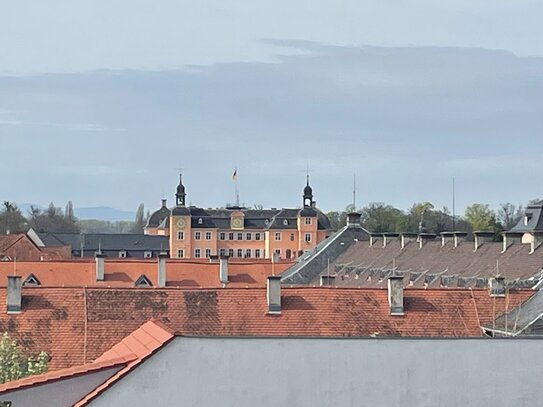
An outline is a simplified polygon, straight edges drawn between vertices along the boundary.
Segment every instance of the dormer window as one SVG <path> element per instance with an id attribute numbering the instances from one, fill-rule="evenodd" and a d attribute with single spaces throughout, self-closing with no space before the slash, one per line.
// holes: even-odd
<path id="1" fill-rule="evenodd" d="M 203 224 L 203 219 L 201 218 L 198 219 L 198 224 L 201 225 Z"/>
<path id="2" fill-rule="evenodd" d="M 152 285 L 151 281 L 143 274 L 135 281 L 134 285 L 137 287 L 151 287 Z"/>
<path id="3" fill-rule="evenodd" d="M 284 227 L 285 226 L 288 226 L 288 221 L 286 218 L 283 222 Z"/>
<path id="4" fill-rule="evenodd" d="M 528 226 L 528 225 L 532 218 L 532 214 L 526 214 L 524 218 L 524 226 Z"/>
<path id="5" fill-rule="evenodd" d="M 34 275 L 35 274 L 30 274 L 25 280 L 23 283 L 23 286 L 34 286 L 36 287 L 41 285 L 39 281 Z"/>
<path id="6" fill-rule="evenodd" d="M 127 256 L 127 252 L 124 250 L 122 250 L 118 252 L 118 258 L 126 258 Z"/>
<path id="7" fill-rule="evenodd" d="M 145 251 L 144 254 L 144 258 L 148 258 L 147 259 L 152 257 L 152 251 Z"/>

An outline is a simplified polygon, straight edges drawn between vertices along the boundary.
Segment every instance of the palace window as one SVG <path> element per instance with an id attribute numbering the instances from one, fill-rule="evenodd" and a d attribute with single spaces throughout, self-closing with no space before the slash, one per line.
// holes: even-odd
<path id="1" fill-rule="evenodd" d="M 252 240 L 252 234 L 250 233 L 246 233 L 246 240 L 248 241 Z"/>
<path id="2" fill-rule="evenodd" d="M 229 233 L 228 238 L 230 240 L 234 240 L 234 233 L 230 232 L 232 233 Z"/>
<path id="3" fill-rule="evenodd" d="M 205 234 L 205 239 L 207 240 L 211 240 L 212 238 L 212 232 L 210 231 L 206 231 Z"/>
<path id="4" fill-rule="evenodd" d="M 234 249 L 229 249 L 228 253 L 229 257 L 234 257 Z"/>
<path id="5" fill-rule="evenodd" d="M 177 257 L 180 258 L 184 258 L 184 249 L 178 249 L 177 252 Z"/>
<path id="6" fill-rule="evenodd" d="M 245 258 L 251 258 L 251 249 L 246 249 Z"/>
<path id="7" fill-rule="evenodd" d="M 295 240 L 295 236 L 294 233 L 291 233 L 290 238 L 291 241 L 294 241 Z"/>
<path id="8" fill-rule="evenodd" d="M 307 233 L 306 233 L 304 237 L 305 242 L 311 242 L 311 234 Z"/>
<path id="9" fill-rule="evenodd" d="M 261 257 L 261 253 L 260 249 L 255 249 L 255 256 L 256 258 L 260 258 Z"/>
<path id="10" fill-rule="evenodd" d="M 211 249 L 207 248 L 205 250 L 205 256 L 206 258 L 210 258 L 211 254 Z"/>
<path id="11" fill-rule="evenodd" d="M 281 239 L 281 232 L 275 232 L 275 239 L 276 241 L 280 241 Z"/>
<path id="12" fill-rule="evenodd" d="M 281 249 L 275 249 L 275 251 L 274 252 L 279 255 L 281 254 Z"/>
<path id="13" fill-rule="evenodd" d="M 184 240 L 184 231 L 178 231 L 177 234 L 177 240 Z"/>
<path id="14" fill-rule="evenodd" d="M 243 256 L 243 250 L 241 249 L 237 249 L 237 256 L 238 258 L 242 258 Z"/>
<path id="15" fill-rule="evenodd" d="M 201 256 L 201 249 L 198 248 L 194 250 L 194 257 L 196 258 L 200 258 Z"/>
<path id="16" fill-rule="evenodd" d="M 255 240 L 259 241 L 260 239 L 261 241 L 261 235 L 258 231 L 256 234 L 255 232 Z"/>
<path id="17" fill-rule="evenodd" d="M 305 224 L 307 225 L 311 225 L 312 221 L 311 223 L 311 219 L 310 217 L 306 217 L 305 220 Z"/>
<path id="18" fill-rule="evenodd" d="M 243 233 L 239 232 L 241 233 L 237 233 L 237 240 L 243 240 Z"/>
<path id="19" fill-rule="evenodd" d="M 223 257 L 226 255 L 226 249 L 222 248 L 221 247 L 219 254 L 220 252 L 220 256 Z"/>
<path id="20" fill-rule="evenodd" d="M 226 235 L 225 232 L 220 232 L 219 235 L 219 240 L 225 240 Z"/>

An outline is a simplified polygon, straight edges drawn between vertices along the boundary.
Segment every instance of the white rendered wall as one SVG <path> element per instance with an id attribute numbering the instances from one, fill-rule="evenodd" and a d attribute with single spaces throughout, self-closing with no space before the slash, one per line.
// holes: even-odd
<path id="1" fill-rule="evenodd" d="M 286 406 L 290 407 L 393 406 L 421 407 L 458 406 L 469 407 L 534 406 L 543 404 L 543 340 L 463 340 L 307 339 L 239 339 L 185 338 L 179 337 L 95 400 L 91 406 L 137 406 L 268 407 Z"/>

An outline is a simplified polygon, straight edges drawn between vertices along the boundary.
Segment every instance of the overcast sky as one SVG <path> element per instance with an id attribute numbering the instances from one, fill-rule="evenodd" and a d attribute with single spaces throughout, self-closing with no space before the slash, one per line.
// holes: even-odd
<path id="1" fill-rule="evenodd" d="M 543 147 L 543 2 L 534 0 L 482 0 L 283 1 L 115 1 L 22 0 L 0 4 L 0 199 L 45 205 L 51 201 L 63 206 L 70 198 L 77 207 L 106 206 L 133 210 L 141 201 L 153 210 L 164 196 L 173 204 L 178 168 L 182 167 L 190 203 L 212 208 L 235 200 L 231 171 L 237 166 L 241 201 L 250 206 L 283 207 L 299 206 L 308 165 L 317 203 L 324 210 L 341 209 L 352 201 L 353 176 L 356 172 L 358 205 L 379 200 L 404 208 L 425 200 L 451 207 L 451 178 L 456 177 L 459 208 L 477 201 L 497 206 L 501 202 L 522 203 L 543 195 L 541 176 Z"/>

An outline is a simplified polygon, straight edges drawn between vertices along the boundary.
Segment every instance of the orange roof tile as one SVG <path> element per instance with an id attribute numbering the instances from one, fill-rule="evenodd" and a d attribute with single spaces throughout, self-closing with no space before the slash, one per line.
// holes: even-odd
<path id="1" fill-rule="evenodd" d="M 0 287 L 6 287 L 7 275 L 20 275 L 24 281 L 32 273 L 39 281 L 42 287 L 61 287 L 65 286 L 74 287 L 134 287 L 134 282 L 144 273 L 154 286 L 157 281 L 157 259 L 151 260 L 120 260 L 106 259 L 104 268 L 105 272 L 105 281 L 96 282 L 94 259 L 86 259 L 78 260 L 74 259 L 63 261 L 15 262 L 0 262 Z M 219 278 L 219 266 L 218 262 L 177 260 L 167 260 L 167 287 L 197 288 L 207 288 L 222 287 Z M 253 262 L 243 261 L 237 262 L 233 261 L 229 262 L 229 279 L 228 288 L 241 287 L 265 287 L 267 275 L 279 274 L 292 265 L 291 261 L 272 264 L 270 260 L 262 260 Z"/>
<path id="2" fill-rule="evenodd" d="M 139 354 L 168 338 L 170 334 L 143 326 L 141 332 L 122 343 L 122 347 L 112 347 L 141 325 L 154 318 L 173 331 L 183 335 L 228 336 L 340 336 L 367 337 L 377 333 L 384 337 L 408 336 L 413 337 L 463 337 L 482 336 L 481 325 L 490 322 L 505 311 L 514 308 L 534 294 L 532 290 L 513 291 L 505 298 L 490 297 L 488 290 L 444 289 L 405 289 L 405 316 L 390 316 L 386 289 L 310 287 L 282 289 L 282 314 L 277 316 L 267 315 L 266 288 L 236 289 L 180 289 L 33 288 L 25 287 L 23 291 L 23 313 L 15 315 L 0 313 L 0 332 L 6 331 L 23 346 L 30 355 L 45 350 L 51 357 L 50 368 L 56 369 L 83 364 L 96 359 L 109 350 L 114 351 L 116 357 L 135 352 Z M 6 304 L 6 291 L 0 289 L 0 304 Z"/>

